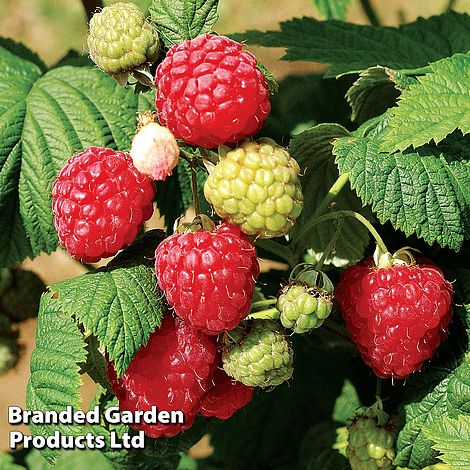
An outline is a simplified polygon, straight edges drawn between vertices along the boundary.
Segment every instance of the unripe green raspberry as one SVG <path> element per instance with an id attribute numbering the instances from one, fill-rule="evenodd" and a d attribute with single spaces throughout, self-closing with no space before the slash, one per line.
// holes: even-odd
<path id="1" fill-rule="evenodd" d="M 47 289 L 42 280 L 33 272 L 17 268 L 5 268 L 0 270 L 0 310 L 6 314 L 12 322 L 19 322 L 28 318 L 37 316 L 41 295 Z"/>
<path id="2" fill-rule="evenodd" d="M 283 287 L 278 298 L 277 304 L 277 308 L 280 312 L 280 319 L 283 326 L 291 329 L 296 333 L 305 333 L 322 325 L 324 321 L 331 313 L 333 304 L 331 295 L 324 289 L 316 287 L 310 287 L 306 284 L 295 280 L 294 282 Z"/>
<path id="3" fill-rule="evenodd" d="M 352 470 L 375 470 L 380 469 L 387 470 L 393 468 L 393 460 L 395 456 L 394 446 L 395 438 L 393 430 L 393 425 L 389 423 L 383 425 L 379 425 L 376 417 L 373 417 L 359 414 L 352 421 L 348 428 L 348 446 L 346 451 Z"/>
<path id="4" fill-rule="evenodd" d="M 303 196 L 298 176 L 300 167 L 284 148 L 278 145 L 272 139 L 261 139 L 253 142 L 246 142 L 237 148 L 228 152 L 225 158 L 218 163 L 207 179 L 204 188 L 205 197 L 213 206 L 216 213 L 222 218 L 230 223 L 240 226 L 245 233 L 263 238 L 268 238 L 280 236 L 288 232 L 301 212 L 303 204 Z"/>
<path id="5" fill-rule="evenodd" d="M 227 374 L 248 386 L 269 387 L 278 385 L 289 379 L 293 372 L 293 353 L 290 342 L 285 336 L 280 326 L 277 322 L 270 320 L 257 320 L 250 322 L 246 322 L 227 334 L 229 344 L 223 352 L 223 366 Z"/>
<path id="6" fill-rule="evenodd" d="M 143 13 L 136 4 L 119 2 L 106 7 L 100 12 L 94 14 L 89 23 L 89 33 L 87 41 L 90 57 L 97 66 L 105 72 L 112 75 L 127 72 L 144 64 L 153 62 L 157 59 L 160 47 L 158 36 L 155 30 L 147 21 Z"/>

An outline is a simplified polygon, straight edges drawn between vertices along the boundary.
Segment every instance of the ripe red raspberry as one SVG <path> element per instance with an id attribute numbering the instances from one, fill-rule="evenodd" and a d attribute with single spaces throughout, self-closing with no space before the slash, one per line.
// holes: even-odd
<path id="1" fill-rule="evenodd" d="M 172 436 L 192 426 L 204 395 L 211 385 L 211 381 L 217 362 L 217 353 L 215 339 L 199 332 L 183 321 L 168 314 L 164 318 L 161 327 L 152 334 L 147 345 L 138 350 L 123 376 L 118 380 L 113 366 L 108 363 L 108 376 L 115 394 L 119 401 L 120 409 L 130 411 L 149 410 L 156 405 L 159 411 L 183 411 L 185 418 L 185 424 L 150 424 L 144 423 L 131 425 L 138 430 L 144 430 L 149 437 Z"/>
<path id="2" fill-rule="evenodd" d="M 213 232 L 206 230 L 185 233 L 173 234 L 162 242 L 156 249 L 156 272 L 159 285 L 165 293 L 168 302 L 179 316 L 196 328 L 208 334 L 215 334 L 234 328 L 249 312 L 255 280 L 259 273 L 259 268 L 254 247 L 238 227 L 222 223 Z"/>
<path id="3" fill-rule="evenodd" d="M 205 34 L 191 40 L 186 40 L 170 49 L 164 61 L 159 65 L 156 75 L 157 92 L 156 103 L 160 123 L 171 130 L 176 137 L 184 139 L 188 144 L 211 148 L 222 144 L 236 142 L 259 131 L 270 112 L 269 91 L 265 77 L 258 67 L 256 58 L 249 52 L 243 50 L 242 45 L 224 36 Z"/>
<path id="4" fill-rule="evenodd" d="M 229 377 L 223 369 L 219 368 L 214 372 L 213 385 L 206 394 L 201 404 L 200 415 L 207 417 L 214 417 L 225 420 L 229 418 L 237 411 L 248 404 L 252 400 L 253 394 L 253 388 L 245 385 Z"/>
<path id="5" fill-rule="evenodd" d="M 105 148 L 91 147 L 70 158 L 58 174 L 52 186 L 54 222 L 61 243 L 72 256 L 85 262 L 95 262 L 115 254 L 134 240 L 144 221 L 150 218 L 153 212 L 153 199 L 156 191 L 152 180 L 138 172 L 128 154 Z"/>
<path id="6" fill-rule="evenodd" d="M 378 376 L 402 379 L 421 368 L 424 362 L 431 357 L 447 334 L 447 329 L 452 313 L 451 302 L 453 291 L 451 284 L 445 280 L 440 269 L 429 260 L 421 258 L 416 265 L 399 265 L 383 268 L 376 267 L 372 258 L 367 258 L 358 265 L 346 269 L 336 291 L 337 299 L 352 339 L 358 348 L 364 361 L 370 366 Z"/>

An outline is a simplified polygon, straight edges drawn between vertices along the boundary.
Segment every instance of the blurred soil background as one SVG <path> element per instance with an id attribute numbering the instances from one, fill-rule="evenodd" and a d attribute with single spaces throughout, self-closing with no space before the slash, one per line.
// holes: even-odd
<path id="1" fill-rule="evenodd" d="M 86 16 L 80 0 L 0 0 L 0 35 L 22 42 L 39 54 L 48 65 L 54 64 L 71 49 L 85 53 L 85 38 L 87 31 Z M 278 23 L 293 17 L 310 16 L 319 17 L 316 9 L 309 0 L 221 0 L 219 10 L 220 18 L 216 28 L 218 33 L 241 32 L 248 29 L 277 29 Z M 8 433 L 12 427 L 7 424 L 7 406 L 12 405 L 25 406 L 25 390 L 29 375 L 29 357 L 35 345 L 35 319 L 21 323 L 20 341 L 23 347 L 22 357 L 17 367 L 0 377 L 0 450 L 8 450 Z M 413 21 L 419 16 L 427 17 L 442 13 L 449 4 L 449 0 L 374 0 L 373 4 L 383 25 L 391 26 Z M 84 273 L 86 269 L 60 249 L 51 255 L 41 255 L 33 261 L 27 260 L 22 267 L 35 271 L 48 285 Z M 324 65 L 298 62 L 277 62 L 283 54 L 283 50 L 260 48 L 251 48 L 263 64 L 279 79 L 291 74 L 300 74 L 306 72 L 322 72 Z M 369 23 L 358 0 L 354 0 L 347 17 L 348 21 L 363 24 Z M 82 394 L 84 407 L 88 406 L 96 388 L 91 381 L 85 376 Z M 460 12 L 470 12 L 470 0 L 451 1 L 453 9 Z M 195 457 L 206 454 L 209 448 L 207 439 L 191 451 Z M 148 228 L 162 227 L 162 221 L 157 214 L 147 223 Z M 150 0 L 137 0 L 138 4 L 145 9 L 150 5 Z M 105 4 L 116 3 L 108 0 Z M 27 432 L 26 426 L 22 431 Z"/>

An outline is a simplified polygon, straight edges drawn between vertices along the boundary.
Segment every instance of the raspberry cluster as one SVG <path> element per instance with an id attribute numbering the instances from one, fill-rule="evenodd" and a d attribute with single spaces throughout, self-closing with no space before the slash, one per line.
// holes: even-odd
<path id="1" fill-rule="evenodd" d="M 108 378 L 123 410 L 147 410 L 154 406 L 166 411 L 182 411 L 186 418 L 184 424 L 135 424 L 150 437 L 173 436 L 192 426 L 197 414 L 209 418 L 227 419 L 251 401 L 255 387 L 270 388 L 288 381 L 293 375 L 293 349 L 283 327 L 302 334 L 320 326 L 333 309 L 333 284 L 320 269 L 337 239 L 331 240 L 315 269 L 297 265 L 277 298 L 252 303 L 255 283 L 260 271 L 253 239 L 286 236 L 301 214 L 304 199 L 299 178 L 300 166 L 287 150 L 268 138 L 248 140 L 263 127 L 271 108 L 267 81 L 254 55 L 243 49 L 242 45 L 224 36 L 207 33 L 172 46 L 158 66 L 159 42 L 157 33 L 136 5 L 118 2 L 93 15 L 88 42 L 91 57 L 100 68 L 125 84 L 130 72 L 144 83 L 150 65 L 156 65 L 156 113 L 146 112 L 139 119 L 139 126 L 129 154 L 105 148 L 91 147 L 69 158 L 52 185 L 54 223 L 61 243 L 73 257 L 90 263 L 115 254 L 134 240 L 144 221 L 152 216 L 155 187 L 152 179 L 162 181 L 172 174 L 181 156 L 190 161 L 192 171 L 204 165 L 210 173 L 203 188 L 205 197 L 222 221 L 216 225 L 206 216 L 198 214 L 193 224 L 182 225 L 155 248 L 155 275 L 169 306 L 161 325 L 135 355 L 122 377 L 118 377 L 112 363 L 108 363 Z M 391 262 L 377 266 L 371 258 L 345 270 L 335 293 L 351 337 L 365 361 L 378 376 L 401 379 L 420 369 L 446 336 L 451 314 L 452 288 L 438 268 L 423 258 L 417 263 L 398 262 L 389 253 Z M 394 455 L 392 430 L 369 415 L 357 415 L 350 425 L 347 452 L 352 468 L 391 468 Z M 3 369 L 11 364 L 12 351 L 4 346 Z M 192 190 L 197 200 L 197 190 L 194 177 Z M 257 310 L 270 303 L 273 309 Z M 217 148 L 218 158 L 209 149 Z"/>

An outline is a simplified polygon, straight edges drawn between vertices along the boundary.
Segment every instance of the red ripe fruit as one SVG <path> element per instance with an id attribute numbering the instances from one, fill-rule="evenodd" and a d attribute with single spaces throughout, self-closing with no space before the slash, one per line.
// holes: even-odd
<path id="1" fill-rule="evenodd" d="M 219 368 L 215 372 L 213 378 L 213 385 L 206 394 L 203 399 L 201 404 L 200 415 L 207 417 L 215 417 L 224 420 L 229 418 L 237 411 L 248 404 L 252 400 L 253 394 L 253 388 L 247 386 L 242 383 L 235 380 L 227 375 L 223 369 Z"/>
<path id="2" fill-rule="evenodd" d="M 379 377 L 391 377 L 397 379 L 404 379 L 412 373 L 421 369 L 424 362 L 430 358 L 447 335 L 447 329 L 452 313 L 451 301 L 453 293 L 452 285 L 445 280 L 441 270 L 429 260 L 422 258 L 415 264 L 379 268 L 375 266 L 372 258 L 367 258 L 358 265 L 346 269 L 336 291 L 336 297 L 351 337 L 361 353 L 363 359 Z"/>
<path id="3" fill-rule="evenodd" d="M 122 411 L 150 410 L 152 406 L 157 406 L 159 411 L 183 411 L 185 418 L 185 424 L 151 424 L 143 423 L 131 425 L 138 430 L 142 430 L 150 437 L 173 436 L 191 427 L 206 392 L 212 385 L 211 381 L 217 362 L 217 353 L 215 339 L 205 335 L 181 320 L 166 314 L 160 328 L 152 334 L 147 345 L 138 350 L 123 376 L 118 379 L 112 364 L 108 364 L 108 376 Z"/>
<path id="4" fill-rule="evenodd" d="M 257 66 L 257 60 L 250 52 L 244 51 L 241 44 L 226 37 L 212 34 L 205 34 L 173 46 L 157 69 L 156 78 L 157 91 L 156 102 L 160 123 L 170 129 L 177 138 L 184 139 L 188 144 L 211 148 L 227 143 L 233 143 L 258 132 L 270 112 L 269 89 L 263 73 Z"/>
<path id="5" fill-rule="evenodd" d="M 255 280 L 259 273 L 259 266 L 254 247 L 238 227 L 222 223 L 213 232 L 206 230 L 171 235 L 156 248 L 156 261 L 155 265 L 158 282 L 165 294 L 168 302 L 179 316 L 196 328 L 208 334 L 217 334 L 235 327 L 249 313 Z"/>
<path id="6" fill-rule="evenodd" d="M 151 179 L 138 172 L 128 154 L 105 148 L 92 147 L 71 157 L 59 172 L 52 186 L 54 222 L 60 242 L 73 257 L 89 263 L 111 256 L 131 243 L 136 237 L 144 221 L 150 218 L 153 212 L 153 200 L 155 193 L 155 187 Z"/>

